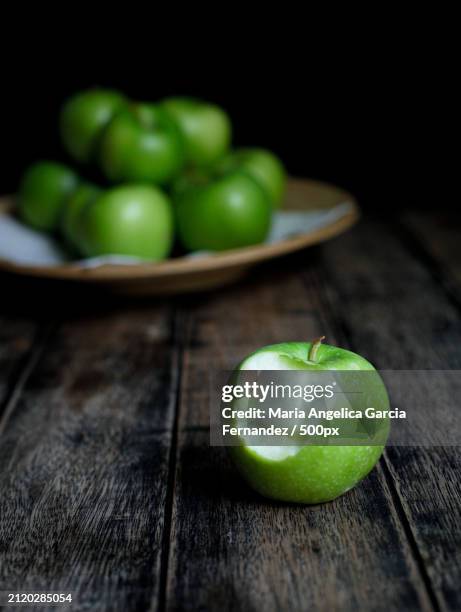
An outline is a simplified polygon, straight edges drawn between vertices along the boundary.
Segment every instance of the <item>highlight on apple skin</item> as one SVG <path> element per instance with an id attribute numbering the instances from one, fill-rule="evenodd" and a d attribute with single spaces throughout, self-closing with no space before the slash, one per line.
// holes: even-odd
<path id="1" fill-rule="evenodd" d="M 182 187 L 177 189 L 173 198 L 178 234 L 183 246 L 189 251 L 202 250 L 218 251 L 249 246 L 263 242 L 270 230 L 272 209 L 269 197 L 260 184 L 245 172 L 231 170 L 216 176 L 199 176 L 196 181 L 186 182 Z"/>
<path id="2" fill-rule="evenodd" d="M 313 504 L 330 501 L 353 488 L 373 469 L 382 454 L 389 431 L 389 419 L 384 419 L 384 431 L 381 445 L 332 446 L 297 445 L 287 446 L 248 446 L 243 439 L 241 445 L 228 448 L 237 468 L 249 485 L 263 496 L 281 501 Z M 383 410 L 389 409 L 389 401 L 384 384 L 372 364 L 357 354 L 337 347 L 321 344 L 321 338 L 311 343 L 299 342 L 283 343 L 264 347 L 251 354 L 240 363 L 237 370 L 305 370 L 320 371 L 324 370 L 341 371 L 354 370 L 376 372 L 373 388 L 378 388 L 377 402 Z"/>
<path id="3" fill-rule="evenodd" d="M 146 185 L 123 185 L 104 191 L 86 206 L 81 213 L 79 232 L 79 249 L 87 258 L 103 255 L 125 255 L 151 261 L 161 261 L 169 255 L 173 242 L 173 215 L 168 197 L 157 187 Z"/>
<path id="4" fill-rule="evenodd" d="M 99 162 L 105 176 L 111 183 L 136 182 L 143 182 L 158 185 L 166 185 L 179 174 L 183 164 L 183 151 L 180 133 L 173 121 L 169 118 L 165 111 L 155 104 L 137 103 L 120 112 L 109 124 L 102 134 L 99 146 Z"/>

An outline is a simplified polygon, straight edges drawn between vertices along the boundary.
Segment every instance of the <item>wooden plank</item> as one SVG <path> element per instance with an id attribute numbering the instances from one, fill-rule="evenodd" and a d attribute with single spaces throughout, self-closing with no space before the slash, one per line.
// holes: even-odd
<path id="1" fill-rule="evenodd" d="M 461 231 L 461 215 L 455 213 L 443 211 L 439 212 L 418 212 L 410 211 L 401 216 L 405 228 L 409 230 L 410 240 L 415 250 L 423 254 L 428 253 L 431 257 L 430 264 L 450 294 L 454 295 L 461 304 L 461 247 L 460 243 Z"/>
<path id="2" fill-rule="evenodd" d="M 381 223 L 363 223 L 352 233 L 332 242 L 322 250 L 324 266 L 319 270 L 320 278 L 324 279 L 324 288 L 330 299 L 330 305 L 341 324 L 345 335 L 354 339 L 354 346 L 379 367 L 383 369 L 461 368 L 461 354 L 459 341 L 461 336 L 461 321 L 457 307 L 447 299 L 444 289 L 432 276 L 425 265 L 411 250 L 407 250 L 404 244 L 392 230 Z"/>
<path id="3" fill-rule="evenodd" d="M 75 609 L 121 610 L 144 609 L 156 604 L 159 589 L 164 515 L 166 501 L 170 439 L 174 413 L 178 354 L 172 347 L 173 325 L 168 308 L 161 307 L 80 318 L 59 328 L 26 385 L 0 439 L 0 549 L 3 553 L 0 568 L 0 590 L 10 589 L 73 592 Z"/>
<path id="4" fill-rule="evenodd" d="M 337 315 L 342 344 L 347 344 L 383 369 L 456 369 L 461 367 L 461 320 L 459 310 L 426 263 L 412 247 L 407 248 L 399 232 L 395 234 L 387 224 L 369 222 L 361 224 L 356 230 L 322 249 L 322 265 L 318 273 L 326 294 L 325 307 Z M 461 606 L 461 500 L 459 482 L 461 460 L 458 448 L 409 448 L 398 447 L 387 450 L 389 470 L 395 480 L 396 491 L 407 525 L 409 539 L 414 538 L 420 556 L 419 563 L 431 584 L 437 604 L 442 609 L 458 610 Z"/>
<path id="5" fill-rule="evenodd" d="M 183 432 L 180 439 L 168 590 L 169 596 L 168 609 L 277 610 L 344 610 L 431 609 L 421 584 L 397 516 L 390 501 L 390 494 L 380 471 L 375 469 L 362 485 L 330 504 L 311 507 L 277 503 L 262 499 L 245 486 L 235 472 L 224 449 L 208 448 L 208 432 Z"/>
<path id="6" fill-rule="evenodd" d="M 42 342 L 37 336 L 39 327 L 34 321 L 7 314 L 5 315 L 0 315 L 0 417 L 14 389 L 20 382 L 21 377 L 26 367 L 28 362 L 32 357 L 34 342 L 38 345 Z"/>
<path id="7" fill-rule="evenodd" d="M 461 539 L 459 523 L 461 514 L 460 508 L 461 486 L 459 475 L 461 471 L 459 448 L 448 447 L 422 448 L 412 448 L 390 447 L 387 451 L 388 465 L 397 489 L 406 516 L 409 520 L 409 528 L 420 550 L 421 560 L 427 569 L 440 609 L 456 611 L 460 609 L 460 557 Z"/>
<path id="8" fill-rule="evenodd" d="M 207 368 L 227 367 L 261 345 L 286 340 L 309 339 L 324 331 L 334 338 L 332 323 L 322 311 L 316 286 L 306 287 L 298 272 L 308 264 L 310 252 L 256 273 L 246 284 L 205 298 L 197 298 L 188 303 L 189 320 L 185 326 L 186 337 L 179 423 L 179 434 L 166 598 L 166 608 L 170 610 L 220 609 L 227 610 L 257 609 L 272 610 L 299 609 L 331 610 L 336 609 L 379 610 L 432 608 L 382 470 L 378 468 L 357 488 L 331 503 L 313 507 L 275 503 L 254 495 L 236 474 L 224 449 L 210 448 L 206 425 L 208 416 Z"/>
<path id="9" fill-rule="evenodd" d="M 187 319 L 184 325 L 185 345 L 182 394 L 185 399 L 182 404 L 180 416 L 181 428 L 188 425 L 208 427 L 209 421 L 209 393 L 210 371 L 228 370 L 234 368 L 242 358 L 262 345 L 305 338 L 309 339 L 311 334 L 319 333 L 318 321 L 314 307 L 299 298 L 305 295 L 305 288 L 301 279 L 295 274 L 286 277 L 283 264 L 273 265 L 269 268 L 257 271 L 244 282 L 212 294 L 206 294 L 187 300 Z M 300 258 L 292 257 L 286 261 L 299 266 Z"/>
<path id="10" fill-rule="evenodd" d="M 403 215 L 404 226 L 412 235 L 412 244 L 415 251 L 423 254 L 423 259 L 427 261 L 424 253 L 428 253 L 431 259 L 429 266 L 450 297 L 459 305 L 461 301 L 461 247 L 460 242 L 461 218 L 459 214 L 447 211 L 418 213 L 411 211 Z M 461 490 L 459 478 L 459 457 L 453 449 L 439 449 L 438 453 L 429 452 L 422 465 L 417 456 L 411 457 L 407 462 L 408 478 L 404 481 L 399 474 L 395 474 L 396 481 L 400 489 L 406 489 L 408 479 L 414 479 L 432 477 L 433 474 L 441 474 L 439 486 L 449 508 L 448 512 L 442 512 L 434 519 L 443 526 L 439 533 L 433 534 L 436 538 L 442 536 L 438 544 L 441 549 L 447 549 L 446 534 L 453 534 L 453 517 L 459 514 L 459 501 L 461 497 Z M 445 593 L 453 610 L 459 605 L 459 590 L 453 580 L 444 585 L 443 579 L 445 568 L 444 557 L 438 557 L 433 560 L 436 565 L 435 580 L 439 589 L 445 588 Z M 418 505 L 418 513 L 426 517 L 428 521 L 433 521 L 424 498 L 416 498 L 414 503 Z M 453 554 L 453 548 L 461 548 L 461 540 L 458 534 L 454 539 L 450 537 L 447 554 Z M 425 473 L 421 474 L 422 469 Z"/>

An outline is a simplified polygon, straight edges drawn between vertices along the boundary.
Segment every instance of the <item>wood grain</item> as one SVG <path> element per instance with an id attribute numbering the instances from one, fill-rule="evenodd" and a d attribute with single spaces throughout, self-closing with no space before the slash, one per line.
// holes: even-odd
<path id="1" fill-rule="evenodd" d="M 287 274 L 287 267 L 291 266 L 301 270 L 305 265 L 307 255 L 303 254 L 266 267 L 259 268 L 246 280 L 235 287 L 230 287 L 212 294 L 190 298 L 185 303 L 187 317 L 184 326 L 185 344 L 180 427 L 193 426 L 209 426 L 209 394 L 210 372 L 233 369 L 243 357 L 263 345 L 278 342 L 282 339 L 289 341 L 301 338 L 310 338 L 313 333 L 319 335 L 318 317 L 306 296 L 305 284 L 298 273 Z"/>
<path id="2" fill-rule="evenodd" d="M 311 507 L 280 504 L 262 499 L 248 489 L 232 468 L 224 449 L 208 448 L 208 432 L 185 432 L 180 437 L 169 573 L 167 609 L 280 610 L 384 610 L 389 608 L 415 610 L 431 609 L 398 518 L 392 506 L 390 494 L 380 469 L 374 470 L 364 483 L 345 496 L 327 505 Z"/>
<path id="3" fill-rule="evenodd" d="M 325 307 L 336 313 L 342 343 L 362 354 L 382 369 L 459 369 L 461 365 L 461 320 L 459 310 L 447 294 L 445 288 L 414 249 L 403 241 L 399 232 L 393 232 L 389 225 L 368 222 L 360 224 L 351 236 L 345 236 L 322 250 L 322 263 L 319 272 L 327 299 Z M 395 447 L 387 450 L 389 466 L 407 525 L 408 536 L 415 541 L 420 566 L 426 576 L 436 604 L 441 609 L 458 610 L 461 606 L 461 594 L 459 588 L 461 581 L 461 504 L 459 478 L 461 463 L 459 448 L 411 448 Z"/>
<path id="4" fill-rule="evenodd" d="M 73 592 L 76 610 L 90 609 L 107 610 L 147 609 L 156 599 L 159 586 L 168 463 L 177 371 L 177 356 L 172 339 L 172 319 L 166 308 L 155 308 L 88 317 L 62 325 L 50 340 L 48 348 L 26 385 L 0 439 L 0 548 L 3 554 L 0 569 L 0 590 L 12 589 Z"/>
<path id="5" fill-rule="evenodd" d="M 34 353 L 42 343 L 42 339 L 39 335 L 40 325 L 32 320 L 25 320 L 15 316 L 9 317 L 0 315 L 0 428 L 2 414 L 15 391 L 22 385 L 24 377 L 27 376 L 28 362 L 34 359 Z"/>
<path id="6" fill-rule="evenodd" d="M 421 253 L 439 282 L 442 282 L 450 295 L 454 296 L 458 303 L 461 304 L 461 246 L 460 242 L 461 232 L 461 215 L 451 212 L 428 212 L 422 213 L 408 212 L 402 215 L 402 222 L 407 231 L 414 249 Z"/>
<path id="7" fill-rule="evenodd" d="M 276 503 L 257 496 L 244 485 L 223 449 L 208 447 L 209 371 L 234 366 L 245 354 L 267 343 L 311 338 L 325 332 L 328 341 L 357 350 L 381 368 L 460 368 L 461 325 L 457 297 L 438 272 L 456 277 L 449 255 L 456 242 L 441 229 L 439 238 L 424 252 L 408 238 L 411 231 L 418 241 L 430 230 L 423 221 L 418 230 L 370 221 L 325 246 L 296 254 L 258 268 L 240 285 L 167 303 L 99 302 L 93 296 L 73 294 L 72 300 L 86 304 L 75 308 L 54 296 L 19 297 L 22 304 L 0 305 L 0 390 L 8 407 L 1 422 L 0 449 L 0 589 L 73 591 L 76 610 L 342 610 L 460 610 L 460 452 L 449 448 L 389 448 L 384 459 L 362 484 L 332 503 L 311 507 Z M 44 320 L 37 323 L 27 313 L 27 300 L 32 313 L 39 298 L 44 298 Z M 44 335 L 48 320 L 57 317 L 57 324 Z"/>
<path id="8" fill-rule="evenodd" d="M 316 285 L 307 285 L 300 271 L 313 268 L 310 255 L 305 255 L 260 271 L 247 284 L 188 304 L 184 332 L 186 336 L 179 419 L 179 433 L 167 585 L 166 609 L 281 610 L 291 609 L 310 610 L 382 610 L 402 606 L 408 610 L 431 609 L 431 603 L 381 469 L 376 469 L 358 488 L 331 503 L 314 508 L 273 503 L 250 492 L 233 470 L 224 449 L 210 448 L 207 429 L 208 401 L 207 369 L 233 365 L 251 350 L 272 342 L 313 338 L 324 331 L 334 340 L 333 322 L 326 319 Z"/>

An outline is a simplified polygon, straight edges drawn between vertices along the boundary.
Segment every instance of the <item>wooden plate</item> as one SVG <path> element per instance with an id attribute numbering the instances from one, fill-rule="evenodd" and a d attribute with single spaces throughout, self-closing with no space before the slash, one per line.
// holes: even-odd
<path id="1" fill-rule="evenodd" d="M 330 185 L 311 180 L 290 178 L 283 210 L 307 210 L 320 209 L 327 210 L 345 202 L 350 203 L 350 208 L 344 216 L 319 229 L 282 240 L 276 243 L 259 245 L 227 251 L 202 258 L 175 258 L 159 263 L 148 263 L 132 265 L 119 265 L 109 264 L 91 268 L 79 268 L 71 264 L 65 264 L 54 266 L 35 266 L 16 264 L 0 260 L 0 270 L 31 277 L 97 284 L 118 293 L 129 294 L 170 294 L 206 290 L 229 283 L 239 278 L 255 264 L 299 250 L 324 241 L 343 232 L 356 223 L 359 217 L 359 209 L 354 198 L 345 191 Z M 0 214 L 7 214 L 12 205 L 11 199 L 3 197 L 0 201 Z"/>

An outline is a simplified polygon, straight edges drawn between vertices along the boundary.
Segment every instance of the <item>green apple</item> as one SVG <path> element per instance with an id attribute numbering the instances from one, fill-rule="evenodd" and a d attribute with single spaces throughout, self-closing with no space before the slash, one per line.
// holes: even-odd
<path id="1" fill-rule="evenodd" d="M 249 148 L 232 151 L 223 161 L 221 166 L 225 169 L 243 169 L 256 179 L 267 191 L 274 207 L 278 207 L 282 201 L 286 185 L 286 173 L 282 162 L 270 151 L 263 149 Z"/>
<path id="2" fill-rule="evenodd" d="M 379 420 L 379 445 L 334 445 L 250 446 L 243 440 L 240 446 L 230 447 L 235 464 L 248 483 L 263 496 L 284 501 L 312 504 L 329 501 L 348 491 L 367 475 L 377 462 L 382 453 L 389 431 L 389 419 Z M 389 408 L 387 392 L 379 375 L 368 361 L 356 354 L 334 346 L 322 345 L 320 338 L 312 343 L 294 342 L 273 345 L 262 348 L 244 359 L 237 370 L 300 370 L 316 372 L 327 371 L 345 372 L 350 371 L 367 371 L 374 374 L 363 384 L 369 384 L 377 408 L 385 410 Z"/>
<path id="3" fill-rule="evenodd" d="M 154 186 L 142 185 L 124 185 L 107 190 L 84 208 L 81 215 L 79 245 L 81 252 L 88 257 L 111 254 L 133 256 L 148 260 L 158 261 L 167 257 L 171 249 L 173 240 L 173 218 L 170 201 L 164 193 Z"/>
<path id="4" fill-rule="evenodd" d="M 73 249 L 78 249 L 78 245 L 80 241 L 80 221 L 83 209 L 99 195 L 100 195 L 102 190 L 94 185 L 89 183 L 81 183 L 67 200 L 62 212 L 60 228 L 63 236 L 67 244 Z"/>
<path id="5" fill-rule="evenodd" d="M 55 231 L 59 226 L 62 211 L 67 200 L 76 188 L 79 180 L 75 172 L 66 166 L 58 163 L 47 161 L 41 161 L 35 163 L 28 168 L 24 174 L 18 192 L 18 208 L 20 216 L 25 222 L 37 229 L 45 231 Z"/>
<path id="6" fill-rule="evenodd" d="M 221 158 L 227 151 L 230 145 L 232 128 L 228 115 L 218 106 L 190 98 L 170 98 L 161 102 L 162 106 L 176 123 L 183 137 L 185 149 L 185 159 L 188 164 L 195 166 L 209 166 Z"/>
<path id="7" fill-rule="evenodd" d="M 271 218 L 271 204 L 268 196 L 260 184 L 245 172 L 233 171 L 216 176 L 200 175 L 190 182 L 183 180 L 180 186 L 176 188 L 173 198 L 179 237 L 185 248 L 189 250 L 209 250 L 218 251 L 248 246 L 264 241 L 270 228 Z"/>
<path id="8" fill-rule="evenodd" d="M 116 91 L 105 89 L 99 89 L 95 88 L 77 93 L 64 103 L 60 116 L 60 129 L 62 142 L 67 152 L 79 163 L 88 163 L 94 160 L 97 151 L 99 140 L 105 128 L 117 113 L 121 111 L 126 105 L 126 101 L 123 95 Z"/>
<path id="9" fill-rule="evenodd" d="M 100 144 L 99 156 L 103 172 L 111 182 L 147 182 L 163 185 L 171 181 L 179 172 L 183 163 L 183 150 L 182 139 L 178 129 L 175 124 L 161 108 L 153 104 L 133 104 L 125 111 L 121 112 L 113 119 L 104 132 Z"/>

